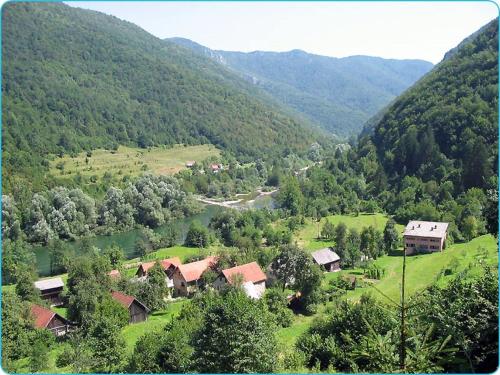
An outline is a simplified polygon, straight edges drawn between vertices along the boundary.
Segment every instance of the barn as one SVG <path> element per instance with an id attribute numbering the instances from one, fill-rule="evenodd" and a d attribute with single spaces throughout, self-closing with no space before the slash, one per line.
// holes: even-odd
<path id="1" fill-rule="evenodd" d="M 58 314 L 44 307 L 32 303 L 31 308 L 31 313 L 34 319 L 34 327 L 40 329 L 47 329 L 52 332 L 56 336 L 61 336 L 65 335 L 68 331 L 70 326 L 69 322 L 65 318 Z"/>
<path id="2" fill-rule="evenodd" d="M 324 248 L 314 252 L 311 254 L 315 262 L 327 272 L 335 272 L 341 270 L 340 265 L 341 258 L 334 252 L 332 248 Z"/>
<path id="3" fill-rule="evenodd" d="M 136 323 L 146 321 L 148 314 L 150 310 L 143 304 L 136 299 L 135 297 L 129 296 L 117 291 L 112 291 L 112 298 L 124 306 L 129 312 L 130 320 L 129 318 L 129 323 Z"/>
<path id="4" fill-rule="evenodd" d="M 36 281 L 34 284 L 36 288 L 40 291 L 41 298 L 50 302 L 52 306 L 58 306 L 64 304 L 61 298 L 61 294 L 63 290 L 64 284 L 61 278 L 60 277 L 56 278 L 48 279 Z"/>

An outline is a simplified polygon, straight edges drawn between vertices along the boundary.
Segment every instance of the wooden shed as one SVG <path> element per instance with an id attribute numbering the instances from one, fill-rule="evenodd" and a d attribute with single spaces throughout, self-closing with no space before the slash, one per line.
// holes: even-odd
<path id="1" fill-rule="evenodd" d="M 68 331 L 70 326 L 69 321 L 60 315 L 44 307 L 32 303 L 31 308 L 31 313 L 34 319 L 34 324 L 35 328 L 43 329 L 47 329 L 51 331 L 55 336 L 60 336 L 65 335 Z"/>
<path id="2" fill-rule="evenodd" d="M 112 294 L 113 299 L 114 299 L 125 307 L 129 312 L 130 320 L 129 318 L 129 323 L 136 323 L 146 321 L 148 314 L 150 310 L 143 304 L 134 297 L 126 295 L 122 293 L 117 291 L 113 291 Z"/>
<path id="3" fill-rule="evenodd" d="M 64 304 L 60 296 L 63 290 L 64 284 L 61 278 L 59 277 L 57 278 L 48 279 L 36 281 L 34 284 L 36 288 L 40 291 L 41 299 L 50 301 L 52 306 L 58 306 Z"/>
<path id="4" fill-rule="evenodd" d="M 332 248 L 324 248 L 319 250 L 312 253 L 312 256 L 315 262 L 319 265 L 325 270 L 329 272 L 335 272 L 341 270 L 340 265 L 341 258 L 334 252 Z"/>

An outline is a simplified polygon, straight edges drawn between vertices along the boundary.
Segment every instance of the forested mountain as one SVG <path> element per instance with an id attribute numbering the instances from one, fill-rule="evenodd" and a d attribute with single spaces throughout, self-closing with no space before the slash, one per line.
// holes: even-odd
<path id="1" fill-rule="evenodd" d="M 156 144 L 188 144 L 211 143 L 245 160 L 260 158 L 279 157 L 289 152 L 300 152 L 310 146 L 316 136 L 310 128 L 286 112 L 258 97 L 256 88 L 214 61 L 175 44 L 159 40 L 133 24 L 97 12 L 73 8 L 63 4 L 51 3 L 10 3 L 3 8 L 2 21 L 3 40 L 2 49 L 3 59 L 2 82 L 3 104 L 3 185 L 8 192 L 13 185 L 33 184 L 43 186 L 42 178 L 47 166 L 47 155 L 53 153 L 71 153 L 103 147 L 111 148 L 121 144 L 145 147 Z"/>
<path id="2" fill-rule="evenodd" d="M 457 193 L 472 187 L 487 188 L 496 188 L 498 144 L 498 20 L 494 20 L 453 49 L 440 64 L 386 109 L 374 128 L 374 133 L 371 138 L 384 171 L 390 181 L 397 183 L 405 176 L 410 175 L 418 177 L 424 181 L 446 182 L 452 185 L 448 188 Z"/>
<path id="3" fill-rule="evenodd" d="M 340 136 L 347 136 L 358 133 L 367 120 L 431 69 L 433 64 L 420 60 L 394 60 L 365 56 L 354 56 L 343 58 L 334 58 L 310 54 L 300 50 L 280 53 L 259 51 L 248 53 L 212 50 L 187 39 L 179 38 L 168 39 L 189 48 L 218 62 L 229 67 L 270 94 L 280 102 L 296 110 L 325 129 Z"/>

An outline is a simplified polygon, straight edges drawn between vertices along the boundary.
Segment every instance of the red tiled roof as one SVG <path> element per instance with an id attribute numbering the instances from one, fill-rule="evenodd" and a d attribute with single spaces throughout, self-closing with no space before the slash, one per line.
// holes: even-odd
<path id="1" fill-rule="evenodd" d="M 186 264 L 181 265 L 177 266 L 180 273 L 187 283 L 193 281 L 200 279 L 204 271 L 205 271 L 215 263 L 217 258 L 213 256 L 210 256 L 202 260 Z"/>
<path id="2" fill-rule="evenodd" d="M 172 257 L 174 258 L 165 259 L 160 261 L 160 263 L 164 269 L 164 270 L 168 269 L 172 264 L 176 267 L 177 267 L 182 264 L 182 263 L 179 258 L 180 257 Z M 153 267 L 156 262 L 157 261 L 154 261 L 150 262 L 143 263 L 139 266 L 139 270 L 141 267 L 143 271 L 146 274 L 149 269 Z"/>
<path id="3" fill-rule="evenodd" d="M 31 312 L 35 320 L 34 321 L 35 328 L 46 328 L 47 326 L 56 314 L 56 313 L 48 309 L 38 305 L 32 303 L 31 308 Z"/>
<path id="4" fill-rule="evenodd" d="M 114 299 L 128 309 L 135 299 L 134 297 L 126 295 L 122 293 L 117 291 L 113 291 L 112 294 L 112 298 Z"/>
<path id="5" fill-rule="evenodd" d="M 250 282 L 255 283 L 263 281 L 267 279 L 266 275 L 264 273 L 256 262 L 253 262 L 246 264 L 227 269 L 222 271 L 223 275 L 229 283 L 232 283 L 234 276 L 238 274 L 242 275 L 243 279 L 242 282 Z"/>

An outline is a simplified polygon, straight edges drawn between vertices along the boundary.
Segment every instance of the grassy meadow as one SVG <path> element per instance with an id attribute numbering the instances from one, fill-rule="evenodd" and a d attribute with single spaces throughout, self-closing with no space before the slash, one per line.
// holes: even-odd
<path id="1" fill-rule="evenodd" d="M 62 158 L 56 157 L 50 162 L 50 167 L 49 174 L 58 177 L 65 178 L 74 176 L 80 174 L 87 177 L 94 176 L 101 178 L 107 173 L 114 175 L 124 175 L 136 176 L 146 171 L 150 171 L 159 175 L 172 175 L 187 167 L 184 165 L 189 161 L 201 162 L 210 157 L 216 157 L 220 155 L 220 151 L 212 145 L 202 145 L 190 146 L 176 145 L 171 148 L 159 147 L 153 147 L 145 149 L 121 146 L 115 151 L 101 149 L 92 151 L 91 157 L 87 157 L 86 152 L 82 152 L 75 157 L 68 155 L 63 156 Z"/>

